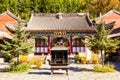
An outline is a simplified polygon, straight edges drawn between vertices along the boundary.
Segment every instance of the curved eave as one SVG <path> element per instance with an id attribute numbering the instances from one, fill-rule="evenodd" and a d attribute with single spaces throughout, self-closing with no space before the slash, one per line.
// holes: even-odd
<path id="1" fill-rule="evenodd" d="M 120 37 L 120 33 L 115 33 L 117 34 L 112 34 L 108 36 L 109 38 Z"/>
<path id="2" fill-rule="evenodd" d="M 7 33 L 3 31 L 0 31 L 0 39 L 5 39 L 3 38 L 12 39 L 14 37 L 11 36 Z"/>
<path id="3" fill-rule="evenodd" d="M 12 31 L 16 30 L 14 29 L 16 28 L 12 25 L 8 23 L 5 23 L 5 26 Z"/>

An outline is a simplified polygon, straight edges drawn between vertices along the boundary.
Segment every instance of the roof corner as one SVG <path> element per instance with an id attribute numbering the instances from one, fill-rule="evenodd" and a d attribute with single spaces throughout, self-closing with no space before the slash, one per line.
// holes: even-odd
<path id="1" fill-rule="evenodd" d="M 83 15 L 85 15 L 87 21 L 90 26 L 93 26 L 93 24 L 89 16 L 89 12 L 87 12 Z"/>
<path id="2" fill-rule="evenodd" d="M 18 16 L 17 18 L 16 15 L 14 15 L 7 7 L 7 9 L 4 13 L 0 14 L 0 16 L 2 16 L 6 14 L 7 14 L 16 20 L 18 20 Z"/>

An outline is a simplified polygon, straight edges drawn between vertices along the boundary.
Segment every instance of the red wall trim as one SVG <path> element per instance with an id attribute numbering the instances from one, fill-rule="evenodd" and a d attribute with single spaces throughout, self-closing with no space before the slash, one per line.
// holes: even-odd
<path id="1" fill-rule="evenodd" d="M 70 36 L 70 54 L 72 54 L 72 36 Z"/>
<path id="2" fill-rule="evenodd" d="M 51 47 L 50 42 L 50 36 L 48 36 L 48 53 L 49 55 L 51 51 L 50 50 L 50 45 Z"/>

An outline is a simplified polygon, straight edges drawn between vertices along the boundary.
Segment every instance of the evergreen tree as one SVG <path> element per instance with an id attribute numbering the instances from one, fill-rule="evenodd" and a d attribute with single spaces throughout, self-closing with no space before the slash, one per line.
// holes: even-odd
<path id="1" fill-rule="evenodd" d="M 2 55 L 6 57 L 11 59 L 16 58 L 17 58 L 17 65 L 19 62 L 19 56 L 22 55 L 26 55 L 30 53 L 32 53 L 32 49 L 33 47 L 31 43 L 27 41 L 27 38 L 26 38 L 28 34 L 26 32 L 21 22 L 18 22 L 17 26 L 15 26 L 15 30 L 14 35 L 15 37 L 10 41 L 9 42 L 4 40 L 4 44 L 0 44 L 0 47 L 2 47 L 1 54 L 2 52 Z"/>
<path id="2" fill-rule="evenodd" d="M 119 10 L 120 1 L 118 0 L 92 0 L 91 6 L 92 6 L 90 11 L 92 12 L 90 13 L 94 14 L 91 16 L 97 16 L 95 17 L 99 16 L 100 13 L 104 14 L 113 8 Z"/>
<path id="3" fill-rule="evenodd" d="M 97 25 L 96 30 L 96 35 L 91 37 L 90 38 L 89 36 L 85 38 L 89 40 L 87 42 L 83 41 L 84 42 L 86 46 L 90 47 L 92 51 L 93 50 L 95 52 L 99 52 L 100 50 L 102 61 L 102 65 L 104 65 L 104 52 L 111 52 L 116 51 L 117 47 L 118 48 L 120 47 L 118 46 L 120 43 L 120 41 L 116 39 L 114 39 L 108 38 L 108 36 L 111 32 L 113 30 L 106 30 L 104 25 L 105 25 L 102 21 L 101 23 Z"/>

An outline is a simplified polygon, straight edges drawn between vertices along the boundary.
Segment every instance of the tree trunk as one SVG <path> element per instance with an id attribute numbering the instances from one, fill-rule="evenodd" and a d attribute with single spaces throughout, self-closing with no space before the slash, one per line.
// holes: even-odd
<path id="1" fill-rule="evenodd" d="M 102 66 L 104 66 L 105 57 L 104 52 L 105 51 L 101 50 L 101 54 L 102 62 Z"/>
<path id="2" fill-rule="evenodd" d="M 17 64 L 19 64 L 19 54 L 17 57 Z"/>

